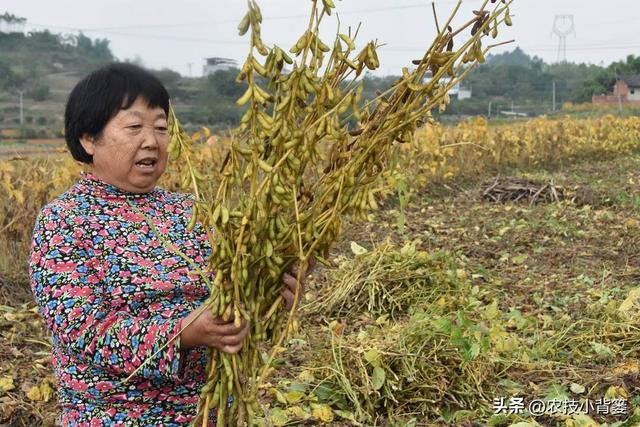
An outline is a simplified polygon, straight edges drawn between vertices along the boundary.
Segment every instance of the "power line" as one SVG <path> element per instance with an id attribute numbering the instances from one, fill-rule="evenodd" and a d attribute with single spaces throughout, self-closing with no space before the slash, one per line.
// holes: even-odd
<path id="1" fill-rule="evenodd" d="M 135 30 L 139 29 L 158 28 L 165 28 L 190 27 L 231 23 L 236 24 L 240 19 L 227 19 L 223 20 L 200 22 L 183 23 L 177 24 L 173 23 L 169 24 L 137 25 L 105 27 L 74 27 L 46 24 L 30 23 L 27 25 L 38 27 L 47 28 L 55 28 L 73 31 L 98 32 L 110 32 L 113 30 L 131 29 Z M 422 8 L 431 8 L 431 2 L 426 2 L 403 5 L 351 10 L 343 12 L 335 12 L 339 15 L 366 14 L 398 10 Z M 265 16 L 262 20 L 282 20 L 308 18 L 310 14 L 300 14 L 296 15 Z M 640 17 L 599 23 L 600 26 L 640 21 Z M 452 5 L 457 3 L 457 0 L 436 0 L 435 5 Z"/>
<path id="2" fill-rule="evenodd" d="M 619 49 L 629 49 L 640 48 L 640 45 L 590 45 L 592 46 L 584 45 L 586 46 L 571 47 L 567 47 L 567 51 L 578 50 L 585 51 L 596 50 Z M 403 52 L 409 52 L 422 51 L 423 47 L 392 47 L 388 45 L 378 48 L 381 50 Z M 545 47 L 523 46 L 518 46 L 522 49 L 527 52 L 550 51 L 557 51 L 557 47 Z"/>
<path id="3" fill-rule="evenodd" d="M 47 24 L 30 23 L 27 25 L 44 28 L 55 28 L 73 31 L 100 32 L 109 32 L 115 30 L 122 30 L 133 29 L 131 30 L 143 29 L 193 27 L 222 24 L 237 24 L 240 19 L 228 19 L 214 21 L 171 24 L 138 25 L 105 27 L 72 27 Z M 414 4 L 399 6 L 394 6 L 378 8 L 354 10 L 338 13 L 340 15 L 365 14 L 381 12 L 385 11 L 428 7 L 430 4 Z M 269 16 L 264 17 L 264 21 L 273 20 L 282 20 L 308 18 L 308 14 L 293 15 Z M 620 20 L 598 23 L 602 26 L 633 22 L 639 22 L 640 18 L 631 18 L 629 19 Z M 440 5 L 449 4 L 453 4 L 457 1 L 443 1 L 435 3 Z"/>
<path id="4" fill-rule="evenodd" d="M 129 29 L 164 28 L 172 28 L 190 26 L 199 26 L 232 23 L 236 24 L 240 20 L 234 19 L 201 22 L 197 22 L 177 24 L 159 24 L 140 26 L 141 25 L 130 26 L 100 27 L 76 29 L 89 32 L 100 31 L 105 31 Z M 358 14 L 366 14 L 398 10 L 421 8 L 431 8 L 431 2 L 419 3 L 404 5 L 352 10 L 343 12 L 336 11 L 339 16 Z M 271 16 L 264 16 L 263 21 L 276 20 L 286 20 L 293 19 L 308 18 L 310 14 Z M 457 0 L 443 0 L 434 2 L 437 5 L 447 5 L 456 4 Z M 37 26 L 43 26 L 41 23 Z"/>
<path id="5" fill-rule="evenodd" d="M 163 24 L 122 26 L 108 27 L 74 27 L 33 23 L 27 25 L 38 27 L 47 28 L 55 28 L 73 31 L 94 32 L 111 32 L 112 30 L 131 29 L 166 28 L 173 28 L 189 26 L 189 27 L 232 23 L 236 24 L 240 21 L 237 19 L 228 19 L 215 21 L 184 23 L 178 24 Z M 431 2 L 427 3 L 420 3 L 404 5 L 353 10 L 342 12 L 335 12 L 340 16 L 358 14 L 358 15 L 398 10 L 421 8 L 431 8 Z M 308 18 L 310 14 L 299 14 L 297 15 L 265 16 L 263 21 L 276 20 L 283 20 Z M 449 5 L 456 4 L 458 0 L 444 0 L 440 1 L 435 1 L 435 5 Z"/>
<path id="6" fill-rule="evenodd" d="M 112 35 L 136 38 L 163 40 L 182 42 L 190 42 L 229 45 L 245 45 L 248 43 L 244 40 L 232 40 L 186 37 L 179 37 L 156 34 L 139 34 L 123 32 L 105 31 L 104 32 Z M 631 45 L 609 45 L 611 44 L 601 45 L 588 45 L 569 47 L 566 48 L 567 51 L 584 51 L 614 49 L 631 49 L 640 48 L 640 45 L 635 44 Z M 425 47 L 395 47 L 388 45 L 380 46 L 380 50 L 394 52 L 405 52 L 422 51 Z M 549 51 L 556 51 L 558 47 L 548 47 L 526 46 L 520 46 L 524 50 L 532 52 Z M 73 30 L 69 27 L 60 27 L 49 25 L 47 27 Z M 46 26 L 41 23 L 36 26 Z M 30 24 L 35 26 L 37 24 Z"/>

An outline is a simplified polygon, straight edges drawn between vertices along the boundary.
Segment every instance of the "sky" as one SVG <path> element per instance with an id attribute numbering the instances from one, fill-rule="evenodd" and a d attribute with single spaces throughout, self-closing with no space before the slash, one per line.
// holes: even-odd
<path id="1" fill-rule="evenodd" d="M 205 57 L 226 57 L 242 62 L 248 52 L 248 38 L 238 36 L 236 26 L 248 9 L 244 0 L 85 0 L 1 0 L 0 13 L 8 12 L 28 19 L 25 30 L 42 30 L 46 28 L 55 33 L 71 34 L 80 31 L 92 38 L 108 38 L 113 53 L 120 60 L 139 58 L 145 66 L 152 68 L 170 68 L 184 75 L 201 76 Z M 500 40 L 516 39 L 513 44 L 495 49 L 495 54 L 519 46 L 528 53 L 542 58 L 547 62 L 558 61 L 558 38 L 553 34 L 554 22 L 558 30 L 569 32 L 572 24 L 570 18 L 556 19 L 557 15 L 572 15 L 574 31 L 567 36 L 567 61 L 605 65 L 631 54 L 640 55 L 640 1 L 634 0 L 514 0 L 511 10 L 514 24 L 500 35 Z M 376 75 L 397 74 L 414 59 L 419 58 L 435 34 L 431 0 L 335 0 L 342 33 L 361 24 L 358 40 L 361 45 L 372 39 L 384 44 L 379 51 L 381 66 Z M 264 17 L 262 32 L 263 42 L 289 48 L 306 28 L 311 0 L 257 0 Z M 463 0 L 458 23 L 468 20 L 473 10 L 479 7 L 481 0 Z M 444 21 L 457 2 L 452 0 L 435 0 L 440 21 Z M 322 35 L 329 41 L 335 36 L 338 24 L 335 14 L 324 23 Z"/>

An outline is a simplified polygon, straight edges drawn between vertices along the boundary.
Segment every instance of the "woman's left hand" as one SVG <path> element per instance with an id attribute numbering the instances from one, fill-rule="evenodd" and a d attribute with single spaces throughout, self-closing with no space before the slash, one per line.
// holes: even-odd
<path id="1" fill-rule="evenodd" d="M 287 309 L 291 309 L 294 303 L 296 287 L 296 279 L 298 272 L 298 266 L 296 262 L 293 266 L 290 271 L 283 274 L 283 283 L 286 285 L 283 289 L 281 293 L 285 301 Z M 308 263 L 308 269 L 302 272 L 300 282 L 300 289 L 298 295 L 298 302 L 304 293 L 304 291 L 307 275 L 311 273 L 315 268 L 317 262 L 314 257 L 310 257 Z"/>

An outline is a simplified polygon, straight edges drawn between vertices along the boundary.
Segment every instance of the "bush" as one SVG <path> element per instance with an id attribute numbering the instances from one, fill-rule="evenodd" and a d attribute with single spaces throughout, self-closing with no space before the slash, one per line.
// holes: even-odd
<path id="1" fill-rule="evenodd" d="M 20 132 L 21 138 L 26 138 L 28 139 L 33 138 L 37 138 L 38 136 L 38 132 L 36 129 L 29 127 L 21 127 Z"/>
<path id="2" fill-rule="evenodd" d="M 42 84 L 40 84 L 35 87 L 27 91 L 26 95 L 36 101 L 42 101 L 47 100 L 50 96 L 50 87 Z"/>

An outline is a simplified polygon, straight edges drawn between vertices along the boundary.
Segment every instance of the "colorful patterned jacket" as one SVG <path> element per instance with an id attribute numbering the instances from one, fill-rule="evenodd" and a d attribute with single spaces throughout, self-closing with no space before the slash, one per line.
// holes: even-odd
<path id="1" fill-rule="evenodd" d="M 205 380 L 206 353 L 203 347 L 181 352 L 179 334 L 183 317 L 204 302 L 210 292 L 199 275 L 189 273 L 188 263 L 170 249 L 172 244 L 204 269 L 211 249 L 205 230 L 199 224 L 191 233 L 186 229 L 193 202 L 191 195 L 170 192 L 159 187 L 146 194 L 128 193 L 104 182 L 91 173 L 83 172 L 80 180 L 67 191 L 42 209 L 34 228 L 29 269 L 33 294 L 53 338 L 52 355 L 62 412 L 61 421 L 64 426 L 188 426 L 195 414 L 199 391 Z M 132 205 L 152 219 L 161 240 Z M 127 382 L 123 381 L 147 360 L 151 359 Z"/>

